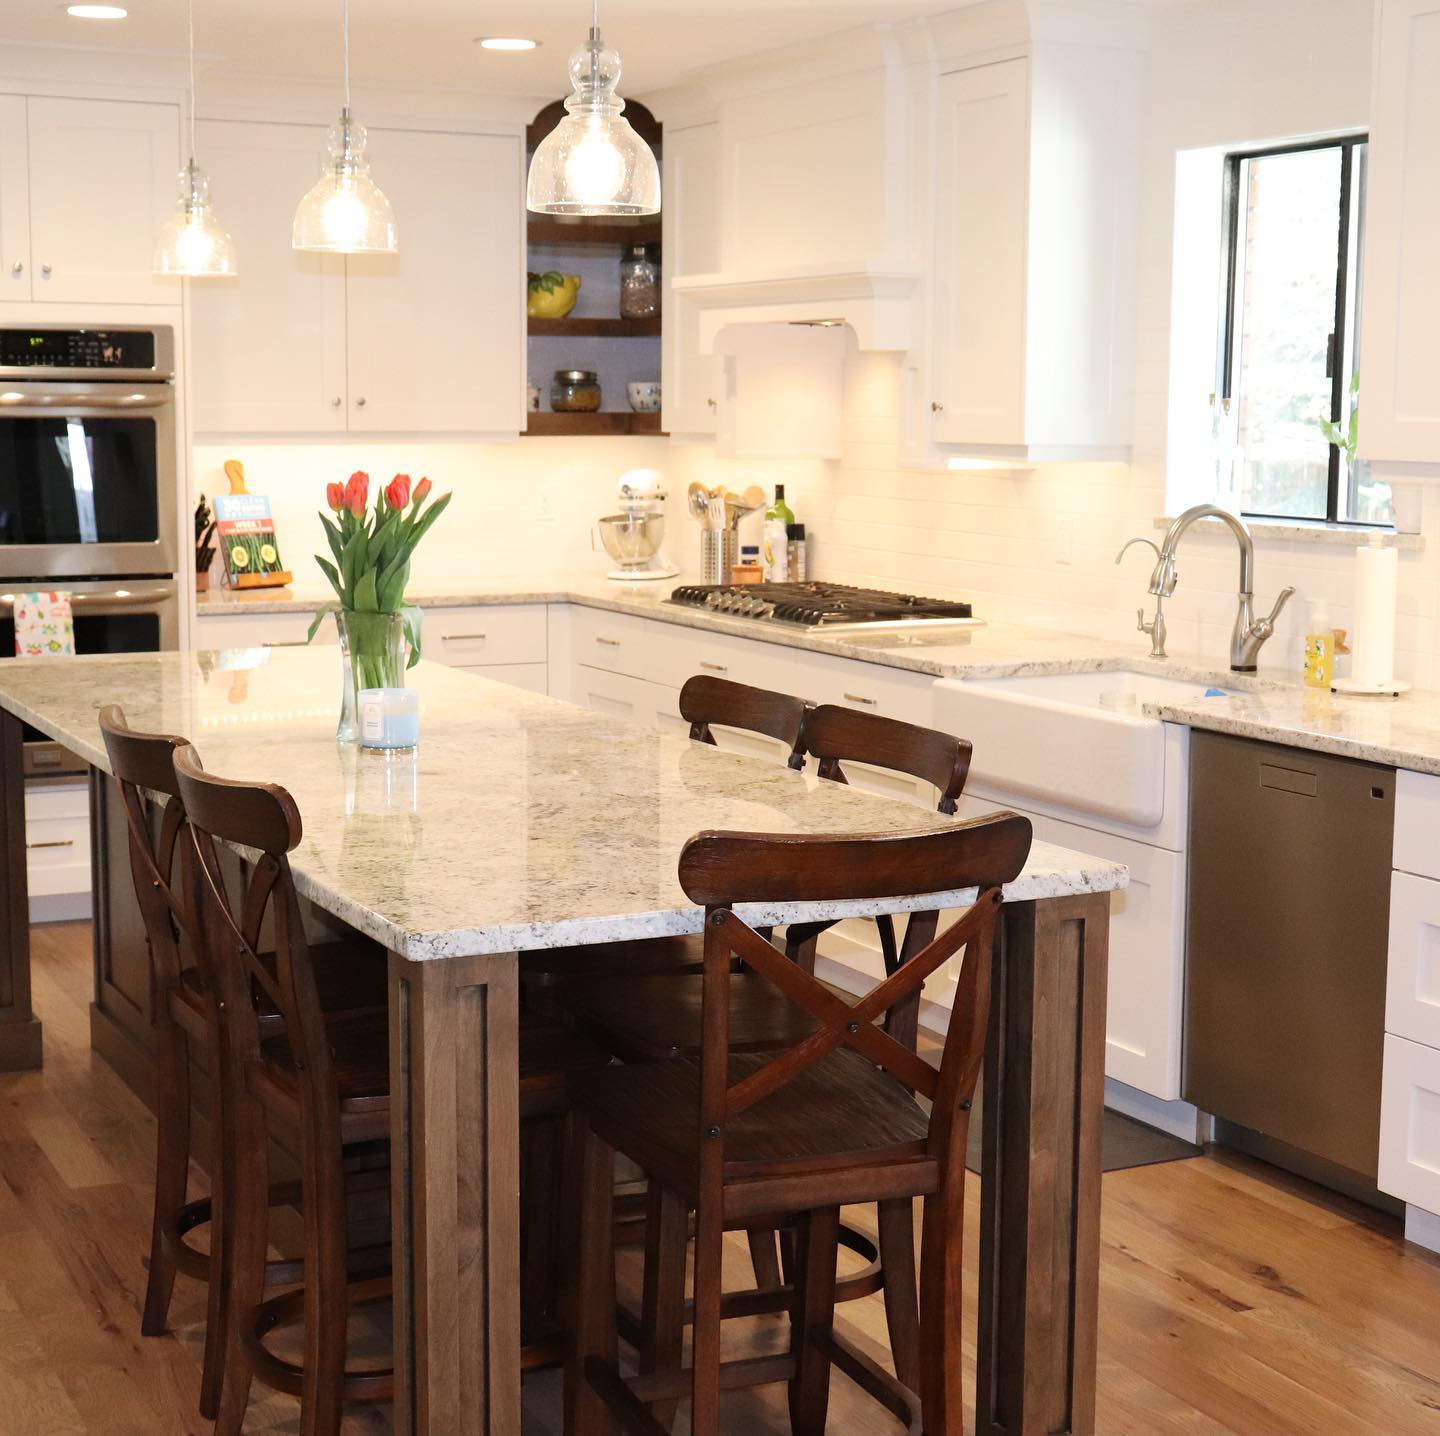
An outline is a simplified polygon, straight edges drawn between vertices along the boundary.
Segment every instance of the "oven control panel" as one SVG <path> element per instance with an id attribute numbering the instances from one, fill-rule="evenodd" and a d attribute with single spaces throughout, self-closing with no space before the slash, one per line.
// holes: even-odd
<path id="1" fill-rule="evenodd" d="M 0 372 L 14 373 L 19 370 L 42 370 L 52 374 L 127 377 L 169 378 L 174 365 L 171 331 L 163 328 L 121 327 L 103 329 L 37 326 L 29 328 L 0 327 Z"/>

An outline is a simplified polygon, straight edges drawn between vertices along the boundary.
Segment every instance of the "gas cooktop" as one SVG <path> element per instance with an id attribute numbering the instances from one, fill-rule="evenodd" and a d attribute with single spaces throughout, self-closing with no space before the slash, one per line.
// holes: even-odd
<path id="1" fill-rule="evenodd" d="M 684 585 L 675 589 L 668 601 L 682 606 L 707 609 L 723 614 L 800 627 L 888 629 L 907 629 L 920 625 L 979 625 L 968 602 L 941 600 L 822 582 L 774 582 L 743 585 Z"/>

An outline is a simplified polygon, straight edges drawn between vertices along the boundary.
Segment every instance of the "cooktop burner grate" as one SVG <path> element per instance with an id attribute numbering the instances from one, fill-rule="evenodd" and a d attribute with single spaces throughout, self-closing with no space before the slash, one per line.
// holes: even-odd
<path id="1" fill-rule="evenodd" d="M 936 599 L 818 581 L 799 583 L 765 583 L 746 585 L 682 585 L 673 591 L 670 602 L 765 621 L 809 627 L 908 626 L 919 623 L 977 623 L 969 602 Z"/>

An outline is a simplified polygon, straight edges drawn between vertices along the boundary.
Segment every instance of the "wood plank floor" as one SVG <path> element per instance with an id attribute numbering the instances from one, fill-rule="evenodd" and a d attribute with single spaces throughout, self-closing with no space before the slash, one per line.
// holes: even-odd
<path id="1" fill-rule="evenodd" d="M 1440 1261 L 1402 1243 L 1396 1224 L 1252 1162 L 1209 1156 L 1105 1177 L 1098 1425 L 1101 1434 L 1203 1433 L 1207 1436 L 1440 1436 Z M 148 1226 L 153 1120 L 88 1045 L 89 925 L 71 924 L 34 930 L 36 1005 L 45 1024 L 45 1072 L 0 1077 L 0 1436 L 200 1436 L 207 1426 L 194 1414 L 204 1297 L 196 1284 L 178 1280 L 173 1335 L 148 1341 L 137 1334 Z M 897 1428 L 838 1375 L 833 1384 L 830 1430 L 849 1436 L 880 1436 Z M 760 1436 L 787 1430 L 779 1389 L 735 1397 L 726 1407 L 728 1431 Z M 526 1383 L 526 1436 L 559 1436 L 558 1380 L 545 1372 Z M 247 1430 L 272 1436 L 298 1430 L 296 1403 L 256 1391 Z M 884 1356 L 882 1311 L 877 1297 L 844 1310 L 846 1325 Z M 736 1344 L 784 1341 L 784 1322 L 774 1318 L 726 1333 Z M 347 1418 L 345 1436 L 377 1436 L 391 1428 L 384 1408 Z M 357 1344 L 383 1353 L 383 1331 L 356 1332 Z M 747 1276 L 743 1248 L 733 1253 L 736 1285 Z M 967 1250 L 973 1332 L 973 1240 Z M 979 1193 L 971 1183 L 972 1237 Z"/>

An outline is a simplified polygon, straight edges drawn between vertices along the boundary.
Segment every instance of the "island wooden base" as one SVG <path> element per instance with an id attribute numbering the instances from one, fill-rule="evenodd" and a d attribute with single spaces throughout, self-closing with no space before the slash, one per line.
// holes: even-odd
<path id="1" fill-rule="evenodd" d="M 31 1008 L 28 890 L 26 866 L 23 756 L 23 725 L 9 711 L 0 711 L 0 948 L 0 1071 L 34 1070 L 42 1066 L 42 1029 Z"/>

